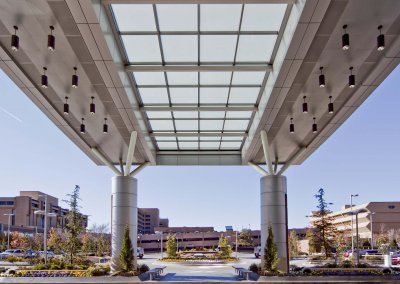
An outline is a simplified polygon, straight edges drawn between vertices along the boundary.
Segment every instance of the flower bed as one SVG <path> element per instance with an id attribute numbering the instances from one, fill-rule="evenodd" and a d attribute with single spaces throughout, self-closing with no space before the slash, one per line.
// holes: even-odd
<path id="1" fill-rule="evenodd" d="M 18 270 L 20 271 L 16 271 L 15 276 L 16 277 L 86 277 L 90 276 L 87 270 Z"/>
<path id="2" fill-rule="evenodd" d="M 362 276 L 379 275 L 383 275 L 385 274 L 383 270 L 384 269 L 376 268 L 312 268 L 312 272 L 308 275 L 317 276 Z M 390 271 L 389 269 L 389 273 L 390 275 Z"/>

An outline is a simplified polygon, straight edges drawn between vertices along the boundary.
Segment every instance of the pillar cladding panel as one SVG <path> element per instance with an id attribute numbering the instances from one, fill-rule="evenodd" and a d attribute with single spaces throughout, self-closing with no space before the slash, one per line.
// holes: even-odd
<path id="1" fill-rule="evenodd" d="M 288 270 L 288 260 L 287 237 L 287 211 L 286 196 L 287 190 L 286 177 L 282 176 L 264 176 L 260 181 L 261 229 L 261 254 L 264 255 L 264 248 L 268 235 L 268 226 L 271 224 L 274 235 L 274 239 L 277 246 L 279 259 L 278 266 L 279 270 L 287 272 Z"/>
<path id="2" fill-rule="evenodd" d="M 130 231 L 130 236 L 134 252 L 136 252 L 137 244 L 137 180 L 132 177 L 120 176 L 112 177 L 112 222 L 111 226 L 112 240 L 112 252 L 111 267 L 112 271 L 117 271 L 121 270 L 121 264 L 119 259 L 125 227 L 127 224 Z M 136 267 L 136 253 L 134 253 L 134 267 Z"/>

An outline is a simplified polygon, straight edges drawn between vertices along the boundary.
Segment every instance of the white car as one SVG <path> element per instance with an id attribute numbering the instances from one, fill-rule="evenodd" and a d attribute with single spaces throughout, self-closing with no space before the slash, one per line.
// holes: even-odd
<path id="1" fill-rule="evenodd" d="M 137 258 L 138 258 L 142 259 L 144 255 L 144 249 L 140 247 L 137 247 Z"/>
<path id="2" fill-rule="evenodd" d="M 18 249 L 9 249 L 1 253 L 0 254 L 0 259 L 4 259 L 10 256 L 23 257 L 25 256 L 26 252 L 24 250 Z"/>

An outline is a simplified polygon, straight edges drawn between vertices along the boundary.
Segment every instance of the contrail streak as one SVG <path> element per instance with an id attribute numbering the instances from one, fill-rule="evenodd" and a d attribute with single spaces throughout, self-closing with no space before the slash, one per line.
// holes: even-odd
<path id="1" fill-rule="evenodd" d="M 7 114 L 8 115 L 12 118 L 16 120 L 21 123 L 22 123 L 22 120 L 16 116 L 5 109 L 1 107 L 0 106 L 0 110 Z"/>

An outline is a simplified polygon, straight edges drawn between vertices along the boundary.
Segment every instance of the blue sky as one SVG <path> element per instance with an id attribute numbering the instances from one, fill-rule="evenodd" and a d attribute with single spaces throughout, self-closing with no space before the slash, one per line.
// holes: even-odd
<path id="1" fill-rule="evenodd" d="M 371 201 L 399 201 L 400 176 L 399 172 L 400 146 L 400 94 L 398 86 L 400 79 L 400 67 L 398 67 L 334 135 L 330 138 L 301 166 L 292 166 L 286 173 L 288 181 L 289 227 L 302 227 L 307 225 L 306 215 L 315 208 L 316 202 L 313 196 L 320 187 L 325 188 L 327 201 L 335 203 L 330 209 L 336 210 L 349 201 L 350 193 L 361 194 L 354 203 L 363 203 Z M 14 84 L 4 73 L 0 70 L 0 84 L 2 88 L 0 95 L 0 151 L 1 163 L 0 196 L 16 196 L 20 190 L 39 190 L 62 199 L 73 190 L 75 184 L 81 185 L 82 211 L 89 216 L 90 223 L 109 223 L 110 213 L 111 171 L 105 167 L 98 167 L 77 148 Z M 159 207 L 162 217 L 170 218 L 170 226 L 213 226 L 219 230 L 223 230 L 225 225 L 231 225 L 239 229 L 246 227 L 259 230 L 260 215 L 259 208 L 259 173 L 247 166 L 213 167 L 194 167 L 148 167 L 137 176 L 139 181 L 139 207 Z"/>

